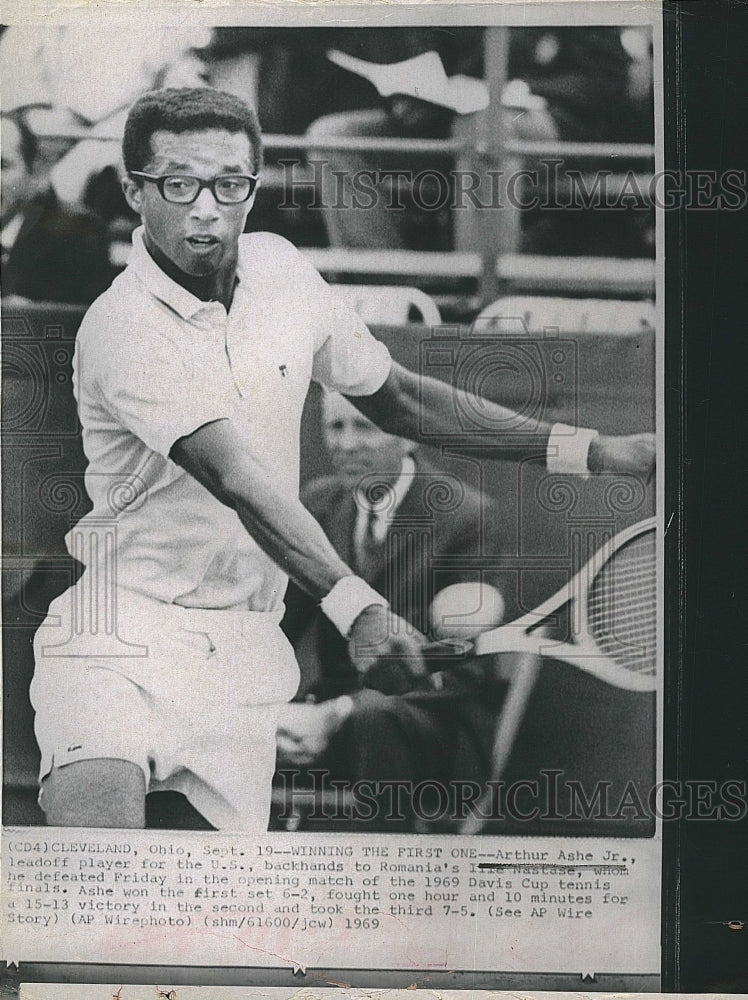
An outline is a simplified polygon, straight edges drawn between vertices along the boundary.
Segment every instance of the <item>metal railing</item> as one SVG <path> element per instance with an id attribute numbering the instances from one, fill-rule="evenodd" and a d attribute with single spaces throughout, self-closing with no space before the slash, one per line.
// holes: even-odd
<path id="1" fill-rule="evenodd" d="M 496 209 L 485 211 L 468 203 L 455 214 L 455 253 L 348 249 L 340 247 L 320 248 L 309 252 L 328 273 L 354 275 L 471 277 L 478 282 L 478 299 L 483 305 L 516 286 L 551 291 L 563 290 L 649 296 L 654 292 L 654 262 L 648 259 L 618 261 L 611 258 L 532 257 L 518 253 L 521 210 L 505 197 L 506 177 L 532 160 L 609 160 L 617 169 L 624 163 L 654 162 L 655 146 L 645 143 L 534 141 L 507 138 L 501 97 L 506 81 L 509 29 L 505 27 L 487 27 L 484 35 L 486 78 L 490 98 L 486 111 L 456 121 L 458 135 L 445 139 L 382 137 L 310 137 L 306 135 L 267 134 L 262 141 L 267 152 L 332 153 L 336 152 L 389 153 L 454 160 L 456 170 L 493 171 L 503 178 Z M 119 142 L 122 136 L 105 125 L 84 135 L 79 128 L 49 138 L 86 138 L 102 142 Z M 288 173 L 283 164 L 267 167 L 267 182 L 270 187 L 283 187 L 288 181 Z M 303 161 L 293 161 L 297 180 L 313 183 L 313 175 Z M 651 174 L 636 173 L 637 189 L 647 198 Z M 622 186 L 628 175 L 608 174 L 608 184 Z M 581 174 L 582 181 L 594 181 L 594 174 Z"/>

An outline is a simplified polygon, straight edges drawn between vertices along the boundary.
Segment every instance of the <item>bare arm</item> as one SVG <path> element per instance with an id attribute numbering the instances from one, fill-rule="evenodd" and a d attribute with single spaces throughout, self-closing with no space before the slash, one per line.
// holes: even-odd
<path id="1" fill-rule="evenodd" d="M 278 491 L 266 469 L 250 455 L 230 420 L 221 420 L 205 425 L 175 443 L 169 456 L 227 506 L 235 510 L 245 528 L 263 550 L 304 590 L 317 600 L 321 600 L 338 581 L 352 572 L 337 554 L 318 523 L 297 499 L 288 499 Z"/>
<path id="2" fill-rule="evenodd" d="M 348 397 L 352 403 L 373 422 L 389 433 L 431 446 L 449 440 L 455 449 L 464 455 L 498 459 L 503 458 L 545 460 L 551 428 L 550 424 L 515 412 L 498 404 L 456 388 L 433 378 L 418 375 L 393 362 L 389 377 L 377 392 L 367 397 Z M 619 472 L 651 476 L 655 458 L 655 437 L 650 432 L 620 436 L 599 435 L 592 440 L 588 454 L 588 469 L 593 472 Z M 490 430 L 477 434 L 466 432 L 458 417 L 459 411 L 480 414 L 481 426 Z M 519 439 L 523 447 L 516 446 Z"/>
<path id="3" fill-rule="evenodd" d="M 461 440 L 456 445 L 461 452 L 495 458 L 518 456 L 516 447 L 509 450 L 506 443 L 507 436 L 512 435 L 515 441 L 519 432 L 526 443 L 527 456 L 544 456 L 551 428 L 550 424 L 520 415 L 510 409 L 455 388 L 434 378 L 418 375 L 393 361 L 389 376 L 377 393 L 367 397 L 349 397 L 350 401 L 371 420 L 389 433 L 429 445 L 437 444 L 459 435 Z M 460 409 L 464 412 L 480 412 L 484 427 L 496 427 L 496 433 L 470 433 L 461 425 L 457 415 Z M 428 427 L 428 434 L 424 434 L 423 428 Z"/>
<path id="4" fill-rule="evenodd" d="M 337 554 L 318 523 L 297 499 L 288 499 L 275 488 L 271 476 L 261 463 L 248 454 L 242 440 L 229 420 L 218 420 L 203 426 L 174 444 L 169 456 L 227 506 L 236 511 L 245 528 L 263 550 L 303 589 L 318 601 L 327 596 L 339 581 L 354 574 Z M 362 675 L 381 659 L 395 659 L 408 679 L 425 673 L 420 653 L 423 637 L 406 628 L 370 589 L 371 603 L 366 597 L 354 608 L 356 616 L 348 634 L 349 656 Z"/>

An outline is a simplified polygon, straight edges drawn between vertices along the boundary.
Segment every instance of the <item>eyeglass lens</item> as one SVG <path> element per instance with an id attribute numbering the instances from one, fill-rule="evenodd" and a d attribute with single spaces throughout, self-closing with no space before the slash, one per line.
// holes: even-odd
<path id="1" fill-rule="evenodd" d="M 201 187 L 206 186 L 212 188 L 218 201 L 229 203 L 240 202 L 246 200 L 252 190 L 252 179 L 241 176 L 230 176 L 218 177 L 211 183 L 201 182 L 199 178 L 177 175 L 172 175 L 165 178 L 163 182 L 163 190 L 164 196 L 168 201 L 189 203 L 197 198 Z"/>

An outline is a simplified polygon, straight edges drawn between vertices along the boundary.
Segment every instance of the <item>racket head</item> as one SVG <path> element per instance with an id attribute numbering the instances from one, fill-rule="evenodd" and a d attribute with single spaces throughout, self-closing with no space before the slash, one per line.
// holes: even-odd
<path id="1" fill-rule="evenodd" d="M 657 660 L 657 558 L 656 535 L 654 519 L 648 519 L 615 536 L 587 565 L 592 569 L 587 581 L 583 581 L 584 593 L 579 594 L 583 633 L 603 656 L 612 662 L 623 677 L 629 676 L 631 686 L 655 687 Z"/>
<path id="2" fill-rule="evenodd" d="M 524 652 L 567 662 L 615 686 L 632 691 L 651 691 L 656 688 L 657 628 L 656 587 L 656 551 L 655 518 L 649 518 L 623 530 L 598 549 L 577 574 L 557 593 L 543 602 L 533 611 L 510 624 L 489 630 L 476 637 L 474 648 L 463 652 L 459 661 L 463 663 L 470 652 L 478 656 L 514 652 Z M 579 627 L 572 642 L 553 642 L 540 627 L 543 620 L 573 601 Z M 437 649 L 426 657 L 430 670 L 447 669 L 430 664 L 439 662 Z"/>

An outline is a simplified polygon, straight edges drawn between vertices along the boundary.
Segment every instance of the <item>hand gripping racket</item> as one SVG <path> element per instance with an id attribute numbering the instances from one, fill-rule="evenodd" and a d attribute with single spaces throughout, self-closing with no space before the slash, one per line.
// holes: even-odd
<path id="1" fill-rule="evenodd" d="M 652 691 L 656 686 L 656 551 L 655 518 L 650 518 L 624 529 L 598 550 L 581 570 L 557 593 L 512 623 L 489 630 L 477 636 L 473 642 L 438 642 L 427 645 L 423 651 L 428 669 L 433 672 L 457 665 L 467 657 L 514 652 L 524 652 L 564 661 L 590 673 L 611 685 L 634 691 Z M 568 605 L 571 641 L 554 643 L 543 628 L 548 619 Z"/>

